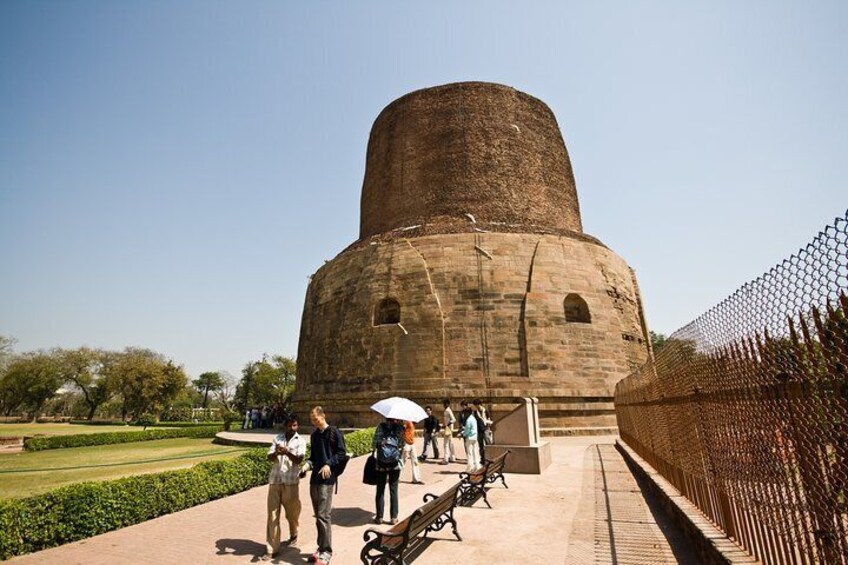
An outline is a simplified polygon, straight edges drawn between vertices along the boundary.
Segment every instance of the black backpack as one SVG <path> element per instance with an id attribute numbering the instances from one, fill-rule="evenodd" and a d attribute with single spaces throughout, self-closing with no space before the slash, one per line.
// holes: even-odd
<path id="1" fill-rule="evenodd" d="M 341 476 L 344 472 L 348 463 L 351 459 L 350 455 L 346 450 L 341 432 L 336 428 L 331 428 L 330 444 L 334 457 L 339 447 L 340 442 L 343 450 L 343 452 L 337 457 L 337 461 L 332 470 L 336 477 Z"/>

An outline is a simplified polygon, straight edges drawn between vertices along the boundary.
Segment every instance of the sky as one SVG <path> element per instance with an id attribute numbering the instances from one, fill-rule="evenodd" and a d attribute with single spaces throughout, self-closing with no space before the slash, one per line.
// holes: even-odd
<path id="1" fill-rule="evenodd" d="M 807 243 L 848 206 L 848 3 L 842 2 L 421 2 L 21 1 L 0 2 L 0 334 L 17 338 L 16 351 L 55 347 L 150 347 L 183 364 L 191 377 L 209 369 L 235 373 L 264 353 L 295 356 L 308 276 L 357 238 L 360 194 L 369 128 L 384 105 L 411 90 L 456 81 L 479 80 L 505 83 L 545 101 L 555 113 L 572 159 L 586 232 L 599 238 L 636 269 L 650 328 L 669 334 Z"/>

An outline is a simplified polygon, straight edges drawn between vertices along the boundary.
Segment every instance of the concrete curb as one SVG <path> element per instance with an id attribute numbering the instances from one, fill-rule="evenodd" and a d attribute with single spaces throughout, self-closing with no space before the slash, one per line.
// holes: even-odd
<path id="1" fill-rule="evenodd" d="M 694 504 L 687 499 L 672 485 L 621 440 L 616 440 L 616 447 L 636 475 L 645 480 L 665 511 L 685 533 L 699 553 L 703 563 L 727 565 L 744 564 L 755 564 L 762 563 L 749 554 L 707 519 Z"/>

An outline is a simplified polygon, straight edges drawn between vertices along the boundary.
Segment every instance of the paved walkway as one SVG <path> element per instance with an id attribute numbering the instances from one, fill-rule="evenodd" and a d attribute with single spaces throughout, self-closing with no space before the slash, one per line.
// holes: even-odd
<path id="1" fill-rule="evenodd" d="M 494 485 L 489 496 L 494 509 L 487 509 L 481 500 L 472 508 L 457 508 L 456 517 L 463 542 L 455 540 L 448 529 L 434 534 L 408 562 L 418 565 L 454 563 L 533 563 L 581 565 L 614 563 L 618 565 L 676 563 L 698 563 L 688 545 L 666 521 L 652 512 L 652 501 L 646 498 L 613 445 L 614 436 L 551 438 L 553 463 L 542 476 L 507 474 L 508 489 Z M 265 501 L 266 487 L 259 487 L 243 493 L 86 540 L 11 560 L 10 564 L 204 564 L 255 563 L 264 549 Z M 336 565 L 356 565 L 363 542 L 361 537 L 373 518 L 373 488 L 360 484 L 364 457 L 351 461 L 335 499 L 333 538 Z M 400 505 L 402 518 L 421 504 L 421 497 L 428 492 L 440 493 L 456 481 L 463 464 L 445 466 L 429 463 L 423 465 L 424 485 L 412 485 L 409 469 L 402 476 Z M 299 548 L 286 549 L 276 563 L 306 563 L 307 554 L 314 550 L 315 528 L 308 497 L 308 484 L 301 482 L 301 498 L 304 502 Z"/>

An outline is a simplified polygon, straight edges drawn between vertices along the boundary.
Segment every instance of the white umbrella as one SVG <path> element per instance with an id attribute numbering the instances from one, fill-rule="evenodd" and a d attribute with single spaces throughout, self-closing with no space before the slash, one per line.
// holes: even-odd
<path id="1" fill-rule="evenodd" d="M 406 421 L 418 422 L 428 417 L 425 410 L 418 404 L 406 398 L 400 397 L 392 397 L 379 401 L 370 407 L 371 409 L 387 418 L 391 418 Z"/>

